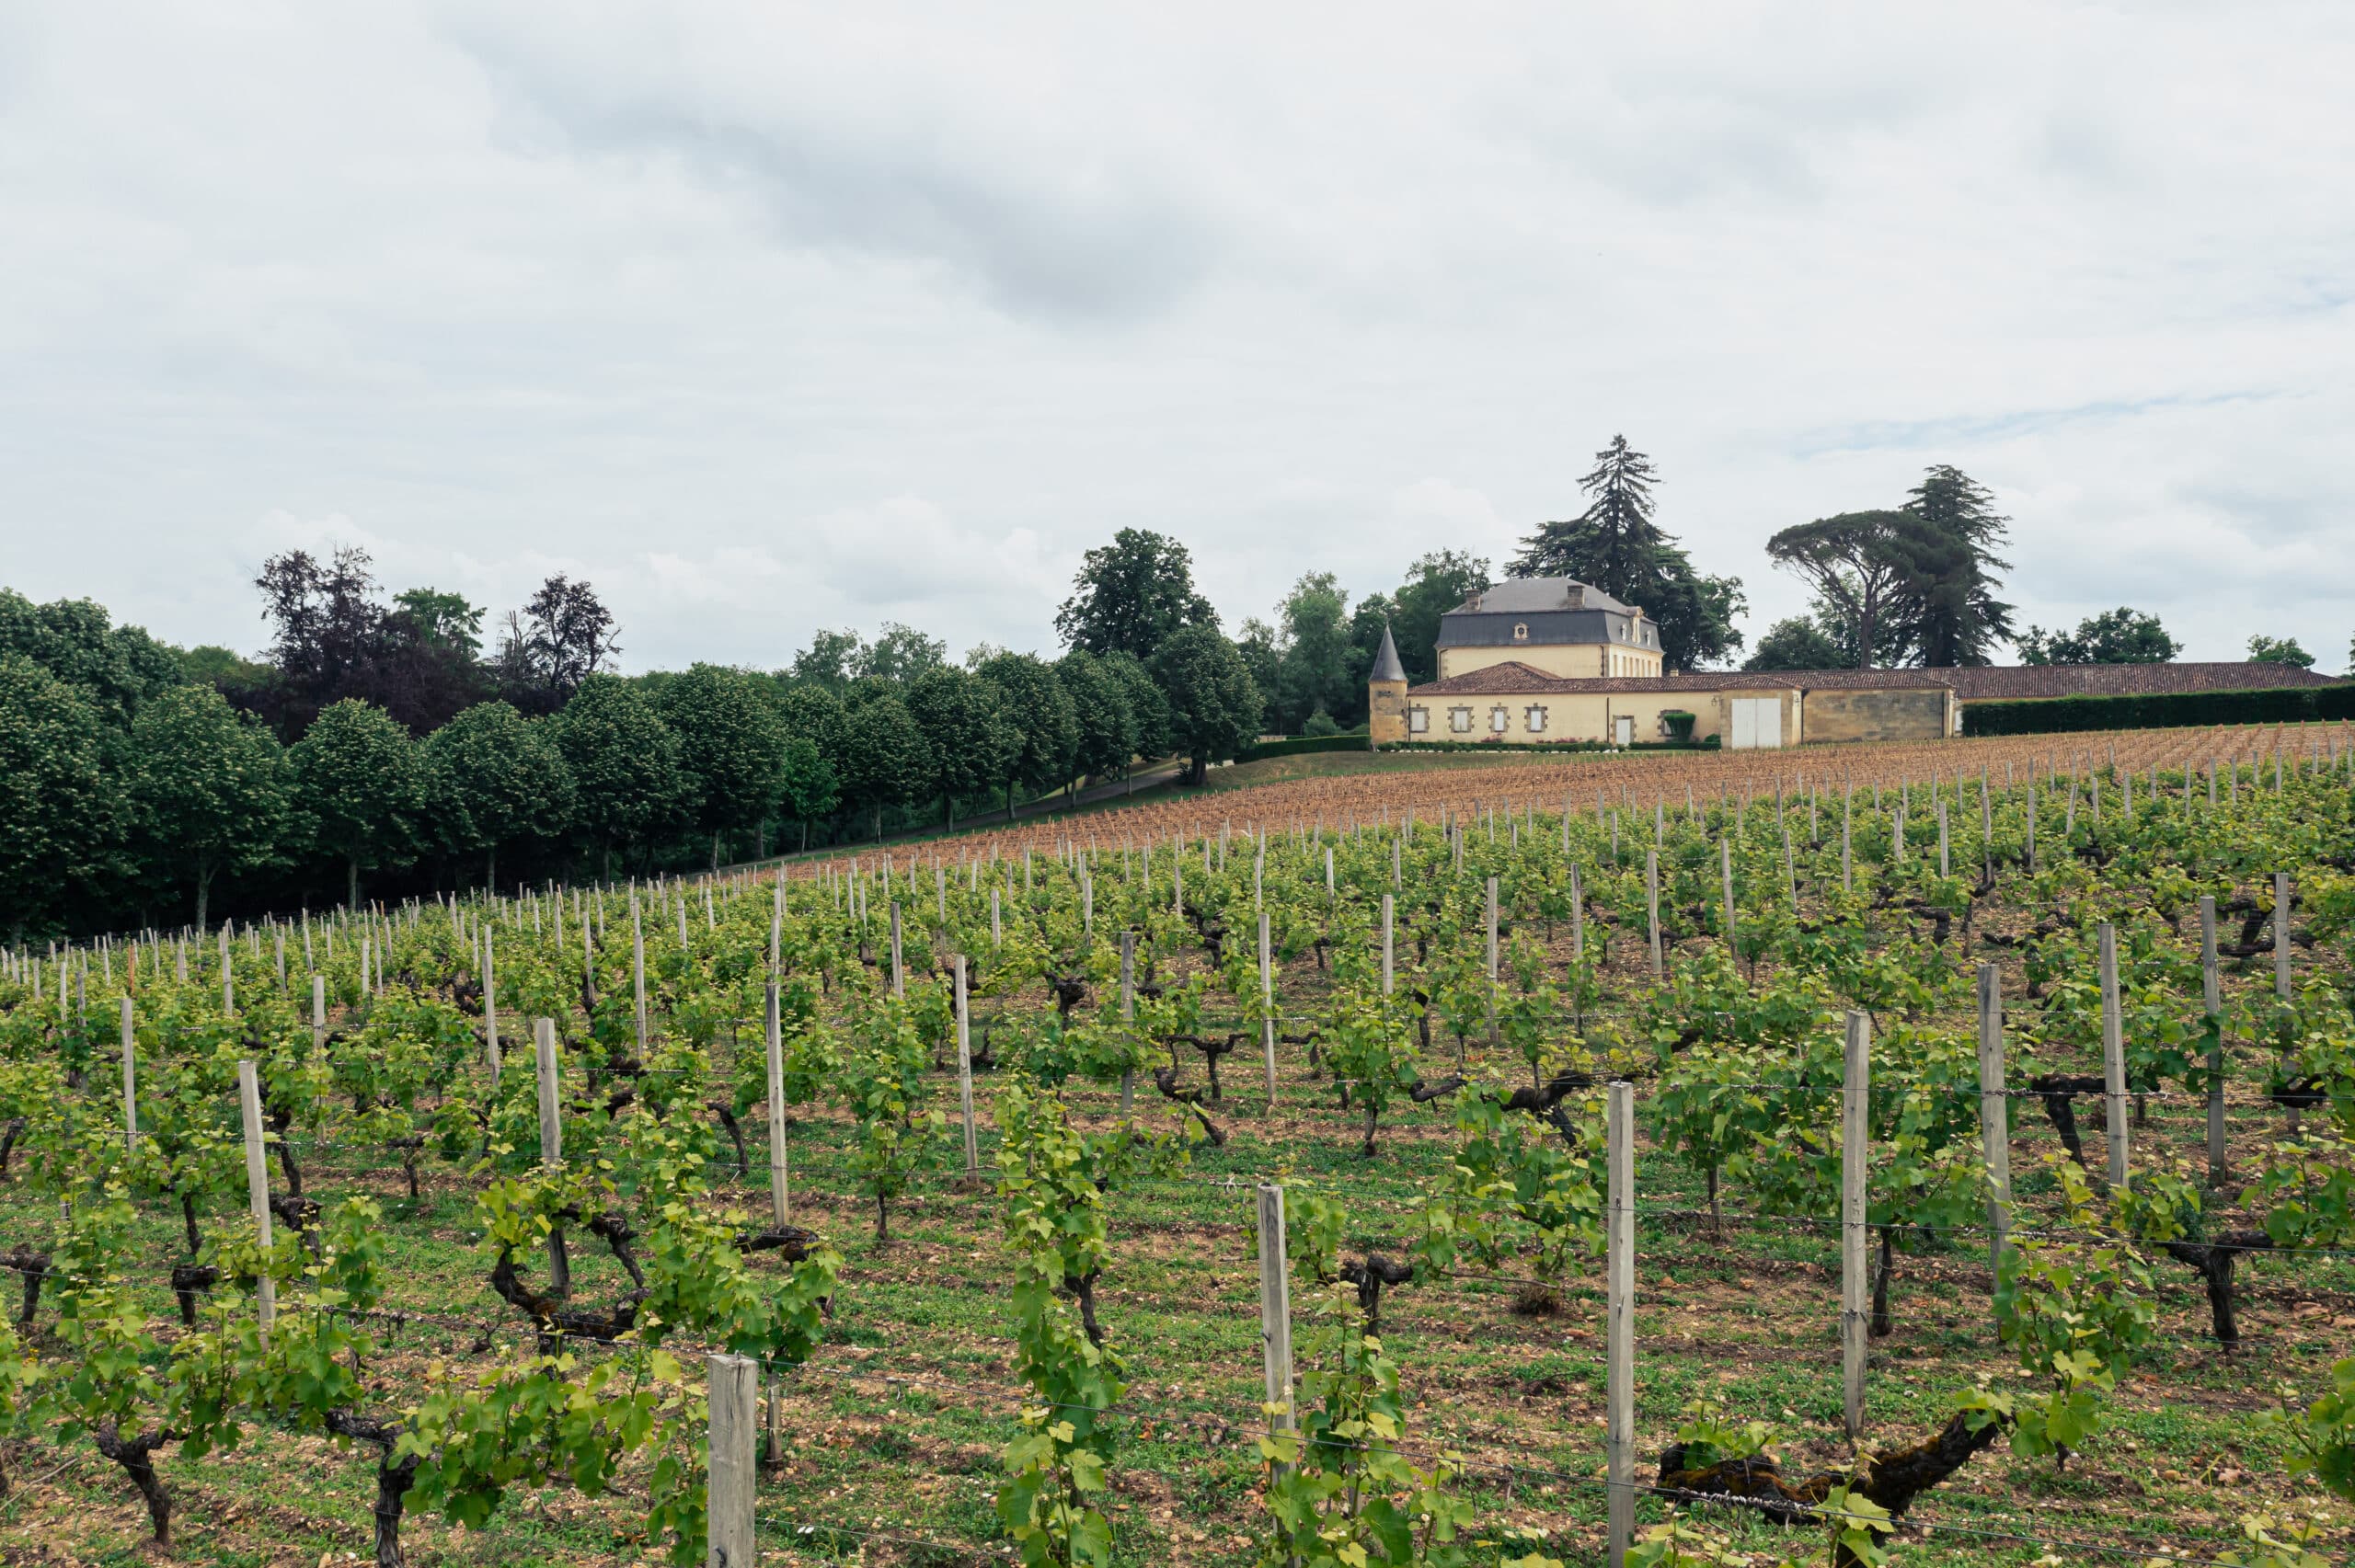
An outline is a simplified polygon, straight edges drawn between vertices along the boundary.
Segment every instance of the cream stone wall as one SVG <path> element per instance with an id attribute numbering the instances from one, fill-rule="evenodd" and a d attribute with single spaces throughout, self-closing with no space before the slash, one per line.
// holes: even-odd
<path id="1" fill-rule="evenodd" d="M 1369 740 L 1374 745 L 1392 744 L 1407 738 L 1407 682 L 1402 681 L 1374 681 L 1369 683 Z"/>
<path id="2" fill-rule="evenodd" d="M 1663 665 L 1660 652 L 1614 645 L 1557 644 L 1442 648 L 1437 652 L 1441 680 L 1507 663 L 1521 662 L 1550 675 L 1567 678 L 1660 675 Z"/>
<path id="3" fill-rule="evenodd" d="M 1786 746 L 1799 744 L 1800 701 L 1798 692 L 1752 691 L 1732 693 L 1677 692 L 1671 681 L 1659 692 L 1568 694 L 1554 692 L 1407 697 L 1408 738 L 1475 742 L 1493 738 L 1512 742 L 1582 740 L 1610 742 L 1617 740 L 1616 721 L 1624 717 L 1634 720 L 1633 740 L 1649 742 L 1668 738 L 1660 715 L 1672 710 L 1695 714 L 1694 738 L 1730 734 L 1731 708 L 1728 697 L 1775 698 L 1782 702 L 1782 739 Z M 1425 715 L 1425 728 L 1412 727 L 1416 709 Z M 1456 728 L 1453 719 L 1463 714 L 1466 727 Z"/>
<path id="4" fill-rule="evenodd" d="M 1814 738 L 1821 740 L 1920 740 L 1939 738 L 1952 732 L 1952 692 L 1945 688 L 1875 690 L 1824 690 L 1814 692 L 1809 700 Z"/>

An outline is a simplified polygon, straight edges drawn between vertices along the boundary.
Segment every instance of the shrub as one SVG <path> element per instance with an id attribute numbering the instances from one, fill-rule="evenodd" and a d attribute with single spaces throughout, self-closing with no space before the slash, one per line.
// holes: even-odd
<path id="1" fill-rule="evenodd" d="M 1998 701 L 1968 703 L 1963 709 L 1963 733 L 1968 736 L 1982 736 L 2235 724 L 2292 723 L 2355 717 L 2355 681 L 2330 686 Z"/>

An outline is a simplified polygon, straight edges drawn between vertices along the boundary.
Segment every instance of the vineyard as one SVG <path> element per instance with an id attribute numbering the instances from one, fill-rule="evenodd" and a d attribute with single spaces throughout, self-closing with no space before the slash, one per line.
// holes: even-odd
<path id="1" fill-rule="evenodd" d="M 1589 1564 L 2343 1562 L 2355 1531 L 2355 728 L 2315 725 L 1580 761 L 1297 780 L 780 869 L 373 908 L 6 954 L 0 982 L 1 1551 L 10 1562 L 419 1562 Z"/>

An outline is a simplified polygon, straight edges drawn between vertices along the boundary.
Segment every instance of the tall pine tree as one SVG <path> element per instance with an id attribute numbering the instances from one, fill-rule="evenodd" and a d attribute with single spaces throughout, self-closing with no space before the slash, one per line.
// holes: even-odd
<path id="1" fill-rule="evenodd" d="M 1903 622 L 1913 657 L 1927 667 L 1989 665 L 1999 644 L 2014 640 L 2013 605 L 1994 597 L 2003 581 L 1995 573 L 2011 566 L 1995 553 L 2006 540 L 2009 519 L 1998 512 L 1991 491 L 1951 464 L 1936 464 L 1908 497 L 1904 509 L 1925 524 L 1935 546 L 1922 551 Z"/>
<path id="2" fill-rule="evenodd" d="M 1567 521 L 1549 521 L 1527 540 L 1509 568 L 1515 577 L 1570 576 L 1631 604 L 1644 603 L 1644 591 L 1657 581 L 1657 551 L 1670 541 L 1653 521 L 1652 486 L 1657 477 L 1648 456 L 1631 448 L 1623 435 L 1614 435 L 1609 446 L 1597 454 L 1596 467 L 1580 482 L 1590 501 L 1581 516 Z"/>
<path id="3" fill-rule="evenodd" d="M 1684 552 L 1653 521 L 1652 487 L 1658 478 L 1648 455 L 1631 448 L 1623 435 L 1615 435 L 1580 483 L 1590 502 L 1577 519 L 1548 522 L 1522 542 L 1522 551 L 1507 567 L 1513 577 L 1568 576 L 1644 610 L 1658 625 L 1665 666 L 1673 672 L 1722 659 L 1742 643 L 1733 619 L 1747 607 L 1740 578 L 1696 574 Z"/>

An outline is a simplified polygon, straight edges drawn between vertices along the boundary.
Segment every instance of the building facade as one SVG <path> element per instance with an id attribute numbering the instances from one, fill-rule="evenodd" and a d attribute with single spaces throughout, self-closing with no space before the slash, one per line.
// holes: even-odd
<path id="1" fill-rule="evenodd" d="M 1493 584 L 1442 616 L 1436 644 L 1439 678 L 1443 680 L 1509 663 L 1521 664 L 1554 677 L 1606 679 L 1661 675 L 1663 667 L 1658 628 L 1639 607 L 1627 605 L 1597 589 L 1567 578 L 1534 578 Z"/>
<path id="2" fill-rule="evenodd" d="M 1387 628 L 1370 681 L 1370 744 L 1376 747 L 1417 741 L 1637 744 L 1688 736 L 1732 749 L 1775 749 L 1812 742 L 1931 739 L 1959 734 L 1969 702 L 2329 684 L 2330 678 L 2280 665 L 2242 663 L 1665 673 L 1657 627 L 1642 612 L 1573 578 L 1514 579 L 1488 587 L 1442 617 L 1437 642 L 1439 679 L 1410 687 Z"/>

